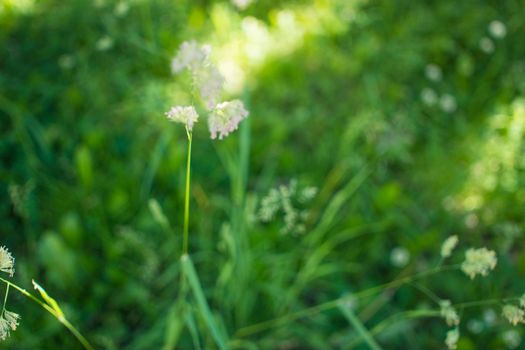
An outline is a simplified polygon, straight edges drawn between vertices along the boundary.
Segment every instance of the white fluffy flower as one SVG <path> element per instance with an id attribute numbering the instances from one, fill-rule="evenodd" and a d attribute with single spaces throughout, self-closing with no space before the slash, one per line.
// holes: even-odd
<path id="1" fill-rule="evenodd" d="M 5 310 L 0 318 L 0 340 L 4 340 L 10 335 L 10 331 L 12 331 L 16 330 L 20 316 L 16 313 Z"/>
<path id="2" fill-rule="evenodd" d="M 489 38 L 487 37 L 482 37 L 479 42 L 479 46 L 482 51 L 487 54 L 489 54 L 493 52 L 495 48 L 494 42 Z"/>
<path id="3" fill-rule="evenodd" d="M 193 106 L 176 106 L 171 108 L 168 112 L 165 113 L 168 118 L 172 121 L 180 123 L 185 124 L 190 131 L 192 130 L 194 123 L 196 123 L 198 119 L 198 114 Z"/>
<path id="4" fill-rule="evenodd" d="M 449 300 L 444 300 L 440 301 L 440 306 L 441 310 L 440 311 L 441 315 L 445 320 L 448 326 L 455 326 L 459 325 L 460 321 L 460 320 L 459 316 Z"/>
<path id="5" fill-rule="evenodd" d="M 459 339 L 459 332 L 458 328 L 454 328 L 454 329 L 448 331 L 446 335 L 445 343 L 446 345 L 449 350 L 455 350 L 457 347 L 457 343 Z"/>
<path id="6" fill-rule="evenodd" d="M 495 20 L 491 22 L 490 21 L 488 28 L 490 35 L 496 39 L 501 39 L 505 37 L 507 32 L 505 24 L 500 21 Z"/>
<path id="7" fill-rule="evenodd" d="M 525 311 L 522 310 L 518 307 L 513 305 L 507 304 L 508 305 L 504 305 L 502 310 L 502 314 L 511 324 L 515 326 L 519 323 L 525 323 Z"/>
<path id="8" fill-rule="evenodd" d="M 447 113 L 451 113 L 455 111 L 457 108 L 457 104 L 456 100 L 453 95 L 447 94 L 443 94 L 445 95 L 442 95 L 439 101 L 439 104 L 442 110 Z"/>
<path id="9" fill-rule="evenodd" d="M 438 100 L 438 97 L 436 93 L 433 89 L 429 88 L 424 88 L 421 92 L 421 99 L 425 105 L 430 106 L 432 106 L 436 104 Z"/>
<path id="10" fill-rule="evenodd" d="M 452 253 L 452 252 L 457 245 L 459 241 L 457 234 L 452 236 L 448 237 L 444 242 L 441 247 L 441 258 L 445 258 L 449 257 Z"/>
<path id="11" fill-rule="evenodd" d="M 482 276 L 488 275 L 489 270 L 493 270 L 497 263 L 496 252 L 484 248 L 474 249 L 472 248 L 467 250 L 464 261 L 461 266 L 462 271 L 466 274 L 472 279 L 478 274 Z"/>
<path id="12" fill-rule="evenodd" d="M 14 273 L 14 264 L 15 260 L 9 251 L 4 247 L 0 247 L 0 271 L 6 272 L 7 273 L 12 277 Z"/>
<path id="13" fill-rule="evenodd" d="M 239 123 L 249 115 L 243 104 L 240 100 L 233 100 L 220 103 L 211 111 L 208 120 L 208 124 L 212 140 L 218 137 L 221 139 L 238 128 Z"/>
<path id="14" fill-rule="evenodd" d="M 171 63 L 171 68 L 173 73 L 177 73 L 187 68 L 193 71 L 194 70 L 198 69 L 203 65 L 207 63 L 211 50 L 210 45 L 200 45 L 195 41 L 187 41 L 182 43 L 177 54 L 173 59 Z"/>
<path id="15" fill-rule="evenodd" d="M 218 102 L 221 92 L 222 92 L 225 79 L 214 65 L 210 64 L 206 64 L 193 71 L 193 75 L 194 81 L 199 90 L 202 99 L 205 103 L 208 109 L 212 109 Z"/>
<path id="16" fill-rule="evenodd" d="M 440 67 L 438 65 L 434 64 L 428 64 L 425 68 L 425 74 L 428 79 L 432 81 L 440 81 L 442 78 L 442 71 Z"/>

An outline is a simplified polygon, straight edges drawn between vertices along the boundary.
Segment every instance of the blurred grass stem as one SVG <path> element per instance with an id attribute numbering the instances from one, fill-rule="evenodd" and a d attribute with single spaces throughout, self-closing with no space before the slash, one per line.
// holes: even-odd
<path id="1" fill-rule="evenodd" d="M 7 286 L 15 289 L 25 296 L 38 304 L 48 312 L 67 328 L 75 337 L 82 345 L 86 350 L 94 350 L 94 348 L 82 334 L 66 319 L 64 315 L 59 314 L 51 307 L 30 293 L 24 289 L 0 277 L 0 281 L 4 282 Z"/>
<path id="2" fill-rule="evenodd" d="M 183 240 L 183 255 L 188 255 L 188 247 L 189 225 L 189 208 L 190 186 L 191 164 L 192 135 L 192 132 L 186 128 L 186 131 L 188 139 L 188 146 L 186 176 L 185 196 L 184 217 Z"/>

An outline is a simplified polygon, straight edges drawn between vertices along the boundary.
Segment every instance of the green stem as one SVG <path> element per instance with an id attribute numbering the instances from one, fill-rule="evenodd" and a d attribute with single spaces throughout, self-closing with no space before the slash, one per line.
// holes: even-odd
<path id="1" fill-rule="evenodd" d="M 9 283 L 6 288 L 5 297 L 4 296 L 4 301 L 3 305 L 2 310 L 0 313 L 0 316 L 1 318 L 5 310 L 7 302 L 9 290 Z"/>
<path id="2" fill-rule="evenodd" d="M 58 315 L 56 311 L 48 305 L 40 300 L 36 297 L 22 288 L 11 282 L 0 277 L 0 281 L 4 282 L 7 286 L 13 288 L 39 305 L 48 312 L 67 328 L 75 337 L 82 345 L 86 350 L 94 350 L 94 348 L 80 332 L 62 315 Z"/>
<path id="3" fill-rule="evenodd" d="M 190 187 L 191 161 L 192 137 L 192 132 L 186 128 L 187 135 L 188 139 L 188 145 L 186 175 L 185 197 L 184 216 L 183 244 L 183 256 L 188 254 L 189 218 L 189 209 Z"/>

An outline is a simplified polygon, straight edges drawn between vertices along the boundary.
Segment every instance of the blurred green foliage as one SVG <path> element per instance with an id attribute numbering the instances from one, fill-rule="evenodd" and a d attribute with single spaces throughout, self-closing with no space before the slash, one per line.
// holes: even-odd
<path id="1" fill-rule="evenodd" d="M 216 347 L 194 305 L 178 301 L 186 137 L 181 127 L 166 122 L 163 112 L 188 98 L 185 79 L 170 75 L 170 59 L 182 41 L 194 39 L 212 44 L 217 62 L 233 62 L 242 68 L 233 75 L 232 94 L 242 94 L 251 114 L 238 132 L 222 142 L 212 142 L 201 124 L 195 130 L 190 245 L 197 272 L 221 331 L 230 336 L 231 346 L 240 349 L 360 349 L 366 346 L 356 340 L 356 331 L 336 308 L 243 337 L 242 328 L 309 307 L 436 265 L 441 241 L 455 233 L 463 244 L 495 248 L 499 257 L 497 271 L 490 278 L 472 281 L 455 271 L 424 280 L 424 285 L 439 297 L 457 302 L 514 296 L 525 292 L 523 243 L 525 98 L 525 1 L 359 1 L 355 0 L 255 1 L 242 12 L 227 1 L 109 1 L 3 0 L 0 4 L 0 218 L 2 222 L 0 244 L 7 246 L 17 258 L 16 282 L 28 288 L 33 277 L 61 304 L 66 314 L 99 349 L 143 349 Z M 253 220 L 261 198 L 271 188 L 293 180 L 319 189 L 305 235 L 281 235 L 279 223 L 262 225 Z M 22 325 L 2 347 L 13 349 L 77 349 L 77 342 L 53 319 L 19 296 L 12 296 L 11 308 L 23 315 Z M 387 349 L 442 349 L 446 326 L 437 318 L 412 319 L 400 317 L 374 336 Z M 418 289 L 407 285 L 360 301 L 356 307 L 360 318 L 369 329 L 399 312 L 435 307 L 431 300 Z M 489 322 L 490 308 L 464 309 L 459 349 L 503 348 L 509 326 L 503 322 Z M 394 247 L 402 247 L 410 256 L 406 264 L 397 265 L 390 257 Z M 489 30 L 491 21 L 503 22 L 507 34 L 499 38 Z M 451 261 L 461 263 L 460 252 Z"/>

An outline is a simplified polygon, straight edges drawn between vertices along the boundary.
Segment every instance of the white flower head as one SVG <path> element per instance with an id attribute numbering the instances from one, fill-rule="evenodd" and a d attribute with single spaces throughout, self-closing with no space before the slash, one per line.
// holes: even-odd
<path id="1" fill-rule="evenodd" d="M 433 89 L 429 88 L 424 88 L 421 92 L 421 99 L 425 105 L 430 106 L 432 106 L 436 104 L 438 100 L 438 98 L 437 94 Z"/>
<path id="2" fill-rule="evenodd" d="M 428 64 L 425 68 L 425 74 L 428 79 L 436 82 L 441 80 L 442 78 L 442 71 L 440 67 L 438 65 L 434 64 Z"/>
<path id="3" fill-rule="evenodd" d="M 110 37 L 111 36 L 105 35 L 98 40 L 95 45 L 97 51 L 106 51 L 111 49 L 114 45 L 114 40 Z"/>
<path id="4" fill-rule="evenodd" d="M 442 300 L 441 302 L 440 300 L 441 315 L 445 320 L 448 326 L 455 326 L 459 325 L 460 321 L 460 320 L 459 316 L 449 300 Z"/>
<path id="5" fill-rule="evenodd" d="M 403 267 L 407 265 L 410 260 L 410 254 L 408 250 L 406 248 L 402 247 L 396 247 L 394 248 L 393 248 L 390 254 L 390 260 L 393 266 L 398 267 Z"/>
<path id="6" fill-rule="evenodd" d="M 496 253 L 493 251 L 486 248 L 481 248 L 477 249 L 471 248 L 466 251 L 466 252 L 464 261 L 461 266 L 462 271 L 466 274 L 472 279 L 478 274 L 482 276 L 487 276 L 490 270 L 494 269 L 497 263 Z"/>
<path id="7" fill-rule="evenodd" d="M 200 67 L 193 70 L 193 76 L 195 84 L 199 89 L 200 94 L 202 99 L 205 103 L 208 109 L 212 109 L 218 102 L 218 100 L 222 91 L 225 80 L 219 71 L 214 65 L 210 64 L 205 64 Z"/>
<path id="8" fill-rule="evenodd" d="M 520 307 L 524 309 L 525 309 L 525 294 L 524 294 L 520 297 L 519 301 Z"/>
<path id="9" fill-rule="evenodd" d="M 508 305 L 504 305 L 502 310 L 502 314 L 511 324 L 515 326 L 519 323 L 525 323 L 525 311 L 524 311 L 518 307 L 510 304 L 506 304 Z"/>
<path id="10" fill-rule="evenodd" d="M 487 37 L 482 37 L 479 42 L 479 46 L 482 51 L 487 54 L 489 54 L 493 52 L 495 48 L 494 42 L 489 38 Z"/>
<path id="11" fill-rule="evenodd" d="M 457 347 L 457 343 L 459 339 L 459 331 L 458 327 L 448 331 L 446 335 L 445 343 L 448 349 L 451 350 L 455 350 Z"/>
<path id="12" fill-rule="evenodd" d="M 207 63 L 211 52 L 211 47 L 208 45 L 199 45 L 196 41 L 192 40 L 193 41 L 187 41 L 182 43 L 176 55 L 173 59 L 171 63 L 171 68 L 173 73 L 178 73 L 187 68 L 193 71 L 199 68 Z"/>
<path id="13" fill-rule="evenodd" d="M 168 119 L 175 122 L 181 123 L 186 125 L 189 131 L 191 131 L 193 127 L 194 123 L 198 122 L 198 114 L 193 106 L 176 106 L 171 108 L 168 112 L 165 113 Z"/>
<path id="14" fill-rule="evenodd" d="M 14 274 L 14 266 L 15 260 L 13 256 L 11 254 L 5 247 L 0 247 L 0 271 L 7 273 L 12 277 Z"/>
<path id="15" fill-rule="evenodd" d="M 0 340 L 4 340 L 10 335 L 10 331 L 12 331 L 16 330 L 20 316 L 16 313 L 5 310 L 0 318 Z"/>
<path id="16" fill-rule="evenodd" d="M 456 100 L 453 95 L 447 94 L 443 94 L 445 95 L 442 95 L 439 101 L 439 104 L 442 110 L 447 113 L 451 113 L 455 111 L 457 108 L 457 104 Z"/>
<path id="17" fill-rule="evenodd" d="M 459 241 L 457 234 L 452 236 L 448 237 L 444 242 L 441 247 L 441 256 L 442 258 L 446 258 L 450 256 L 457 245 Z"/>
<path id="18" fill-rule="evenodd" d="M 211 136 L 212 139 L 216 139 L 218 134 L 219 139 L 221 139 L 238 128 L 239 123 L 244 119 L 248 117 L 248 112 L 240 100 L 233 100 L 220 103 L 211 111 L 208 120 L 208 124 Z"/>
<path id="19" fill-rule="evenodd" d="M 495 20 L 491 22 L 490 21 L 488 28 L 490 35 L 496 39 L 503 39 L 506 35 L 507 32 L 505 24 L 500 21 Z"/>

